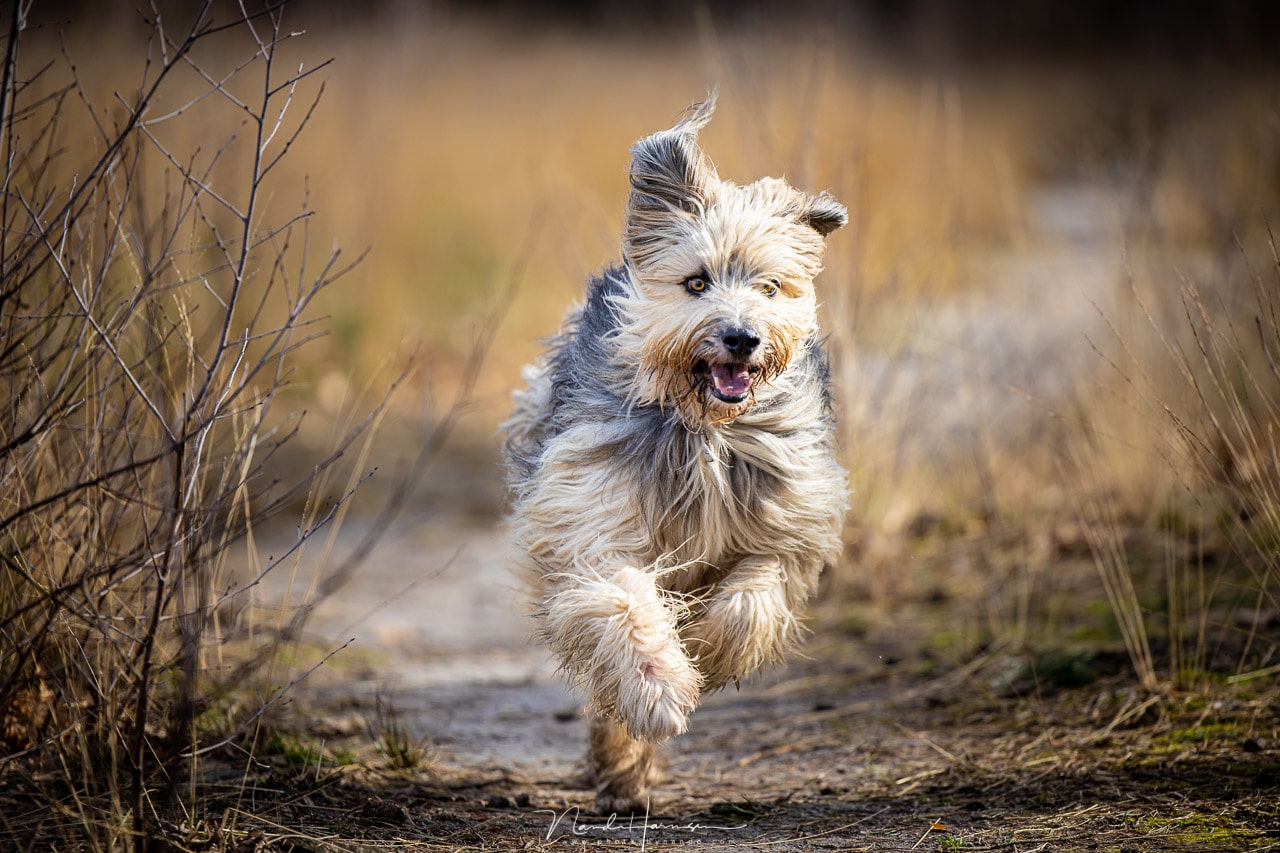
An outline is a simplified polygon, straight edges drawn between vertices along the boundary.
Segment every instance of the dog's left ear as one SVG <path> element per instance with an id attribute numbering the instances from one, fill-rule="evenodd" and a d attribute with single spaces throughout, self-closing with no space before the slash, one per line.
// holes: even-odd
<path id="1" fill-rule="evenodd" d="M 804 195 L 800 208 L 796 215 L 799 222 L 812 228 L 824 237 L 848 223 L 848 209 L 824 190 L 816 196 Z"/>

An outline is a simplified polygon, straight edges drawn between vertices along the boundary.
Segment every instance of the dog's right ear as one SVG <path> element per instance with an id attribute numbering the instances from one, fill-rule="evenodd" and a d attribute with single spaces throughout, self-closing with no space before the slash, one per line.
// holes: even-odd
<path id="1" fill-rule="evenodd" d="M 674 127 L 642 139 L 633 146 L 630 173 L 631 192 L 628 205 L 628 215 L 634 210 L 679 210 L 695 212 L 703 207 L 718 181 L 714 166 L 697 144 L 697 135 L 709 122 L 715 110 L 717 94 L 714 90 L 704 102 L 689 107 Z"/>
<path id="2" fill-rule="evenodd" d="M 673 217 L 700 212 L 710 200 L 719 181 L 715 168 L 697 144 L 697 134 L 709 121 L 717 104 L 714 90 L 706 101 L 688 108 L 679 122 L 669 130 L 658 132 L 637 142 L 631 149 L 630 187 L 624 231 L 624 251 L 632 262 L 643 263 L 672 224 Z"/>

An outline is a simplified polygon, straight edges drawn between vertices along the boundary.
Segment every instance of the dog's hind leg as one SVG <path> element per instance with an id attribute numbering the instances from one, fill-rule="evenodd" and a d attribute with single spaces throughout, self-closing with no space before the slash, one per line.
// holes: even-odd
<path id="1" fill-rule="evenodd" d="M 650 785 L 656 781 L 657 770 L 655 764 L 658 747 L 649 742 L 632 738 L 623 725 L 607 717 L 592 715 L 589 725 L 589 761 L 596 792 L 595 811 L 602 815 L 625 815 L 643 813 L 647 810 Z"/>

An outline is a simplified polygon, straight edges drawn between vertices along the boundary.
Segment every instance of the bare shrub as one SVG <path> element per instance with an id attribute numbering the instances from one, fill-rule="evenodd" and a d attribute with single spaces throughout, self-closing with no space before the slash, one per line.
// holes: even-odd
<path id="1" fill-rule="evenodd" d="M 378 412 L 361 421 L 335 451 L 293 482 L 271 476 L 271 457 L 295 434 L 299 422 L 274 412 L 297 353 L 323 331 L 312 314 L 315 298 L 350 268 L 335 251 L 315 251 L 305 196 L 294 214 L 274 223 L 264 212 L 269 195 L 278 191 L 272 172 L 303 132 L 324 88 L 312 76 L 319 67 L 283 67 L 282 53 L 289 38 L 280 3 L 254 10 L 203 3 L 179 27 L 154 4 L 144 15 L 152 31 L 137 90 L 101 105 L 69 56 L 32 70 L 23 53 L 30 2 L 12 7 L 0 93 L 0 147 L 4 160 L 0 205 L 0 673 L 0 772 L 19 767 L 70 807 L 35 818 L 107 849 L 131 839 L 141 849 L 174 817 L 167 804 L 176 800 L 189 818 L 196 807 L 181 797 L 201 754 L 235 739 L 281 695 L 279 689 L 239 708 L 214 706 L 299 628 L 308 608 L 277 632 L 262 631 L 234 666 L 219 667 L 215 647 L 244 638 L 234 628 L 247 591 L 262 578 L 234 579 L 228 569 L 228 551 L 257 524 L 288 506 L 307 505 L 294 550 L 333 518 L 345 498 L 321 502 L 318 489 L 335 459 L 364 432 Z"/>

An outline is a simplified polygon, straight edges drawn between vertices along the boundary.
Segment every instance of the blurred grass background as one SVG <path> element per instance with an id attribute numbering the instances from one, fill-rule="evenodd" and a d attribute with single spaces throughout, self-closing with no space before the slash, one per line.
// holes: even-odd
<path id="1" fill-rule="evenodd" d="M 1254 523 L 1276 492 L 1269 452 L 1276 378 L 1269 367 L 1257 296 L 1276 287 L 1266 216 L 1280 192 L 1280 126 L 1276 66 L 1266 41 L 1269 6 L 1243 3 L 1216 10 L 1148 3 L 1080 5 L 1072 10 L 1032 3 L 807 4 L 781 15 L 764 4 L 655 5 L 564 4 L 543 15 L 518 5 L 372 4 L 361 8 L 304 1 L 289 7 L 285 64 L 332 62 L 311 123 L 275 176 L 297 195 L 266 200 L 287 213 L 308 193 L 317 258 L 337 244 L 368 257 L 322 302 L 330 334 L 302 357 L 291 389 L 297 404 L 340 420 L 344 402 L 384 387 L 416 346 L 426 366 L 373 455 L 393 464 L 414 421 L 457 392 L 486 317 L 504 311 L 449 457 L 448 500 L 496 517 L 501 499 L 497 428 L 519 376 L 592 272 L 617 258 L 629 146 L 719 85 L 721 110 L 701 140 L 724 176 L 744 183 L 769 173 L 811 190 L 828 189 L 850 207 L 851 225 L 832 236 L 820 297 L 835 357 L 844 450 L 855 490 L 848 532 L 850 563 L 831 581 L 838 612 L 824 616 L 871 643 L 916 631 L 899 606 L 910 601 L 941 603 L 953 626 L 924 640 L 960 657 L 997 639 L 1019 643 L 1110 642 L 1126 631 L 1114 611 L 1128 607 L 1170 638 L 1220 603 L 1230 611 L 1217 622 L 1253 636 L 1276 621 L 1274 547 Z M 51 5 L 32 43 L 52 60 L 65 48 L 100 104 L 135 85 L 146 32 L 135 12 Z M 1233 331 L 1225 397 L 1196 353 L 1214 329 Z M 1107 600 L 1098 579 L 1114 544 L 1135 597 Z M 312 417 L 304 446 L 323 446 L 335 422 Z M 1194 602 L 1173 603 L 1186 572 L 1200 579 Z M 1253 662 L 1274 664 L 1277 646 L 1248 643 Z M 1231 566 L 1226 587 L 1203 575 L 1207 564 Z M 169 140 L 192 151 L 210 140 Z M 1245 495 L 1238 473 L 1258 472 Z"/>

